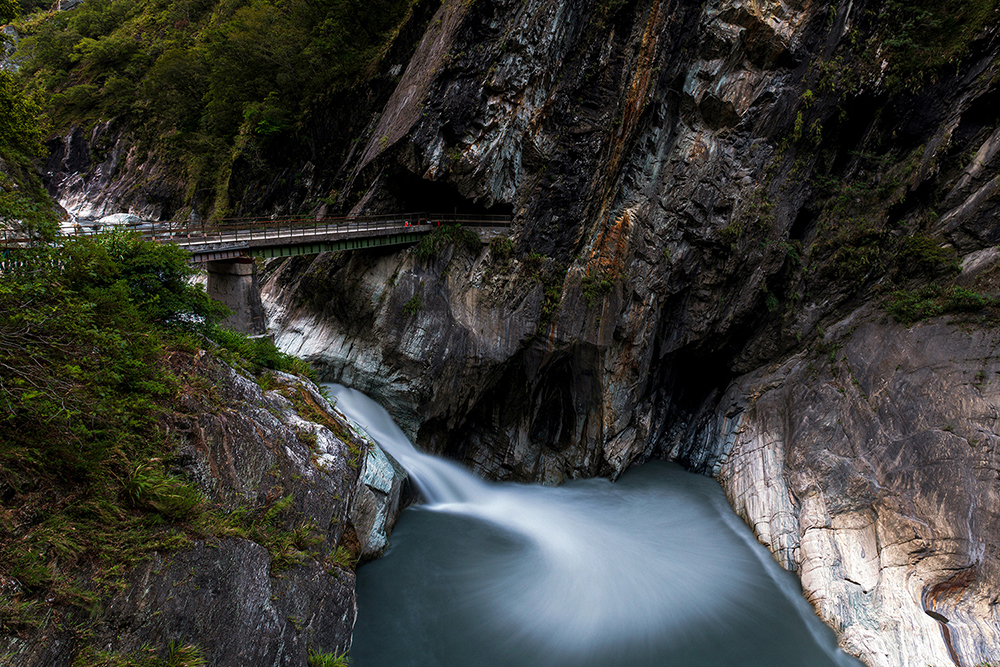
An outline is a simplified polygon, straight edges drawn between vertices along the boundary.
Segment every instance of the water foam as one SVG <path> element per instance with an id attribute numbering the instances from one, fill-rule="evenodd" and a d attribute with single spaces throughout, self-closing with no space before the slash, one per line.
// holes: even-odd
<path id="1" fill-rule="evenodd" d="M 730 510 L 717 486 L 710 480 L 675 470 L 678 479 L 693 480 L 695 490 L 633 475 L 628 483 L 588 480 L 556 488 L 483 481 L 452 462 L 418 452 L 382 408 L 356 390 L 328 384 L 340 411 L 359 424 L 406 469 L 428 502 L 422 509 L 488 523 L 504 534 L 498 545 L 457 563 L 449 573 L 449 604 L 460 607 L 469 632 L 517 646 L 536 664 L 583 664 L 585 660 L 632 654 L 662 655 L 662 646 L 693 644 L 710 627 L 722 632 L 759 614 L 759 606 L 789 593 L 789 574 L 768 572 L 778 568 Z M 818 647 L 831 664 L 858 664 L 836 650 L 830 631 L 821 625 L 800 595 L 792 602 L 800 621 L 815 629 Z M 639 657 L 620 664 L 645 664 Z M 691 494 L 706 496 L 699 502 L 691 502 Z"/>

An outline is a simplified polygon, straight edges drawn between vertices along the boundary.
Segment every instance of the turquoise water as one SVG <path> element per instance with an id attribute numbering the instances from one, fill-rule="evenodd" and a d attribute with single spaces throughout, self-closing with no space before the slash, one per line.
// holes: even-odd
<path id="1" fill-rule="evenodd" d="M 338 387 L 338 408 L 360 423 L 415 476 L 429 503 L 404 511 L 394 531 L 388 554 L 357 569 L 358 616 L 351 655 L 353 667 L 537 667 L 682 666 L 807 667 L 861 666 L 836 648 L 833 632 L 821 623 L 802 597 L 796 578 L 779 567 L 731 510 L 717 482 L 665 463 L 651 463 L 629 470 L 615 484 L 604 480 L 574 481 L 557 488 L 483 482 L 449 462 L 429 458 L 412 449 L 385 414 L 361 396 Z"/>

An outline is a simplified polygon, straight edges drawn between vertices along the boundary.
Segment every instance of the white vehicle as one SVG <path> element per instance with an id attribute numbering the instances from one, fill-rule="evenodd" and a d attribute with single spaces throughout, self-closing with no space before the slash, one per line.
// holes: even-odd
<path id="1" fill-rule="evenodd" d="M 142 219 L 138 216 L 128 213 L 118 213 L 101 217 L 96 224 L 102 227 L 107 226 L 137 226 L 142 223 Z"/>

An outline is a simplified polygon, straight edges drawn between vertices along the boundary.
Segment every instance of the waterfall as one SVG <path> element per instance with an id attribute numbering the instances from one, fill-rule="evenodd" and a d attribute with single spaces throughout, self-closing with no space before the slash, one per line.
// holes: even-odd
<path id="1" fill-rule="evenodd" d="M 836 648 L 833 633 L 815 617 L 792 576 L 780 569 L 732 512 L 714 480 L 687 473 L 669 464 L 649 465 L 625 475 L 615 484 L 599 479 L 574 482 L 558 488 L 484 481 L 452 462 L 417 451 L 381 407 L 356 390 L 328 384 L 340 411 L 366 428 L 370 436 L 408 471 L 428 503 L 403 515 L 393 537 L 394 546 L 386 557 L 359 569 L 359 618 L 354 652 L 356 665 L 547 665 L 660 665 L 684 655 L 684 665 L 714 665 L 733 658 L 726 646 L 701 647 L 705 636 L 740 633 L 763 646 L 763 661 L 739 664 L 800 665 L 804 655 L 814 666 L 859 665 Z M 760 640 L 755 623 L 780 609 L 771 623 L 794 629 L 792 638 L 785 632 Z M 369 589 L 393 599 L 390 611 L 365 609 Z M 411 609 L 400 609 L 392 585 L 403 585 L 410 593 Z M 396 649 L 377 639 L 376 626 L 392 625 Z M 409 533 L 408 514 L 427 527 L 419 536 Z M 414 547 L 412 557 L 399 553 Z M 426 646 L 427 636 L 439 638 Z M 696 662 L 707 653 L 709 662 Z"/>

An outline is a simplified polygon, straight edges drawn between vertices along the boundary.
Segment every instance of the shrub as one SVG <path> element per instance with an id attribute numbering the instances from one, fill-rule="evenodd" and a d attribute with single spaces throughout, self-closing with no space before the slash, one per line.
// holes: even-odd
<path id="1" fill-rule="evenodd" d="M 499 263 L 504 263 L 508 261 L 512 255 L 514 250 L 514 243 L 511 238 L 501 236 L 491 239 L 490 244 L 491 254 L 494 260 Z"/>
<path id="2" fill-rule="evenodd" d="M 899 322 L 906 324 L 948 313 L 978 311 L 988 306 L 997 306 L 1000 302 L 996 297 L 990 297 L 958 286 L 946 287 L 931 285 L 915 290 L 895 290 L 890 296 L 886 308 L 889 314 Z"/>
<path id="3" fill-rule="evenodd" d="M 478 249 L 480 244 L 478 236 L 474 233 L 458 225 L 442 225 L 429 234 L 425 235 L 416 248 L 416 254 L 419 260 L 423 262 L 431 261 L 439 255 L 441 251 L 453 244 L 460 244 L 472 249 Z"/>
<path id="4" fill-rule="evenodd" d="M 581 287 L 584 295 L 589 305 L 593 305 L 602 298 L 606 294 L 610 292 L 613 287 L 612 281 L 601 275 L 588 275 L 582 280 Z"/>
<path id="5" fill-rule="evenodd" d="M 327 653 L 315 648 L 310 648 L 307 661 L 308 667 L 348 667 L 349 662 L 345 654 L 336 655 L 331 653 Z"/>
<path id="6" fill-rule="evenodd" d="M 87 623 L 111 583 L 150 550 L 170 550 L 220 527 L 229 530 L 189 482 L 167 470 L 176 445 L 163 425 L 174 417 L 176 397 L 208 392 L 170 361 L 204 343 L 203 333 L 214 333 L 218 307 L 186 279 L 191 269 L 173 246 L 158 246 L 118 232 L 97 237 L 67 240 L 62 248 L 39 247 L 22 250 L 0 284 L 0 429 L 0 488 L 4 488 L 4 512 L 0 519 L 0 575 L 21 581 L 25 590 L 18 600 L 0 600 L 0 616 L 6 629 L 20 632 L 39 627 L 55 605 L 81 607 L 86 613 L 73 616 L 73 624 Z M 271 522 L 270 543 L 283 561 L 296 560 L 314 537 L 312 529 L 303 524 L 281 531 Z M 286 360 L 269 343 L 253 342 L 254 359 L 268 362 L 270 354 Z M 191 649 L 175 647 L 173 666 L 200 664 Z M 109 655 L 103 665 L 156 657 Z M 86 562 L 89 591 L 81 589 L 78 565 Z"/>
<path id="7" fill-rule="evenodd" d="M 888 48 L 888 59 L 893 79 L 899 83 L 910 84 L 918 82 L 927 74 L 935 72 L 945 65 L 953 62 L 965 55 L 970 43 L 992 21 L 998 4 L 996 0 L 889 0 L 878 11 L 884 45 Z"/>
<path id="8" fill-rule="evenodd" d="M 241 366 L 253 372 L 258 372 L 264 369 L 270 369 L 316 379 L 315 371 L 303 360 L 280 351 L 268 337 L 252 337 L 246 334 L 216 326 L 208 336 L 218 344 L 223 352 L 222 356 L 235 365 Z"/>
<path id="9" fill-rule="evenodd" d="M 417 314 L 422 308 L 422 300 L 420 294 L 416 293 L 403 305 L 402 312 L 407 316 L 411 316 Z"/>

